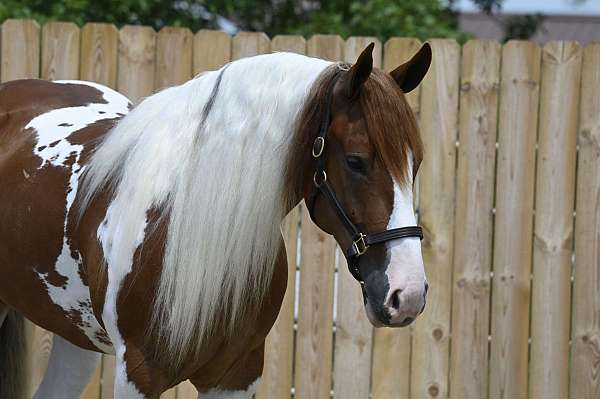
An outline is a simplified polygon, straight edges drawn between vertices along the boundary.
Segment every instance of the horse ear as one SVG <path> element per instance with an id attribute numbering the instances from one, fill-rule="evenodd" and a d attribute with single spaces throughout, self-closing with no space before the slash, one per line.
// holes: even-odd
<path id="1" fill-rule="evenodd" d="M 391 75 L 401 88 L 404 93 L 408 93 L 417 87 L 427 73 L 431 62 L 432 54 L 430 45 L 426 42 L 415 55 L 408 61 L 398 67 L 390 73 Z"/>
<path id="2" fill-rule="evenodd" d="M 362 52 L 355 63 L 348 72 L 347 78 L 343 81 L 345 85 L 344 90 L 348 98 L 354 98 L 358 93 L 361 86 L 369 77 L 372 71 L 373 65 L 372 51 L 374 47 L 374 43 L 370 43 Z"/>

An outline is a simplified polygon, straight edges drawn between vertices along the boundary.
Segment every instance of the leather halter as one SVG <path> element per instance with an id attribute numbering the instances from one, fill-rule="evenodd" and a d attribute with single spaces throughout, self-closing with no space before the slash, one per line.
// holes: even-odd
<path id="1" fill-rule="evenodd" d="M 370 246 L 384 243 L 391 240 L 412 237 L 423 239 L 423 232 L 421 226 L 410 226 L 391 229 L 376 233 L 366 234 L 360 231 L 356 225 L 352 222 L 336 197 L 333 187 L 329 184 L 324 167 L 324 152 L 327 133 L 330 127 L 333 89 L 341 74 L 341 68 L 333 78 L 326 99 L 326 110 L 321 124 L 319 133 L 313 144 L 312 155 L 316 162 L 316 169 L 313 176 L 314 190 L 310 197 L 308 208 L 312 219 L 314 220 L 314 206 L 319 192 L 323 195 L 342 223 L 351 238 L 352 244 L 344 252 L 350 273 L 362 286 L 364 283 L 358 265 L 360 257 L 365 254 Z"/>

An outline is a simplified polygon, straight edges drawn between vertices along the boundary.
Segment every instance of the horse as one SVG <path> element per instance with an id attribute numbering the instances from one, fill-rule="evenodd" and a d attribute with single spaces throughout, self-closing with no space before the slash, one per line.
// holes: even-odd
<path id="1" fill-rule="evenodd" d="M 372 44 L 365 48 L 354 64 L 332 62 L 290 53 L 277 53 L 241 59 L 150 96 L 136 106 L 118 92 L 93 82 L 20 80 L 0 84 L 0 348 L 0 398 L 19 398 L 22 393 L 23 318 L 55 333 L 47 372 L 34 398 L 79 398 L 102 353 L 116 355 L 114 398 L 154 398 L 182 381 L 190 380 L 204 398 L 251 398 L 261 377 L 265 338 L 278 314 L 286 287 L 288 264 L 279 224 L 288 212 L 304 199 L 312 220 L 344 249 L 350 272 L 361 286 L 367 317 L 374 326 L 401 327 L 412 323 L 424 309 L 428 287 L 421 252 L 422 229 L 416 224 L 412 198 L 413 182 L 424 153 L 415 118 L 404 97 L 422 81 L 431 63 L 431 49 L 426 43 L 410 60 L 388 73 L 373 67 Z"/>

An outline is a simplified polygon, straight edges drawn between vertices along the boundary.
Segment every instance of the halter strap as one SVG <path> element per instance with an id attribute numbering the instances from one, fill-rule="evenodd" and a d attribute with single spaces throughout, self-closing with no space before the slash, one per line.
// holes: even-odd
<path id="1" fill-rule="evenodd" d="M 308 210 L 314 221 L 314 208 L 317 196 L 320 194 L 324 196 L 330 206 L 335 212 L 351 239 L 352 243 L 344 252 L 350 273 L 360 284 L 364 284 L 358 265 L 360 256 L 364 255 L 370 246 L 380 244 L 392 240 L 411 237 L 417 237 L 422 241 L 423 233 L 421 226 L 410 226 L 391 229 L 380 232 L 369 234 L 362 233 L 347 215 L 339 201 L 332 186 L 328 182 L 326 173 L 324 169 L 324 154 L 327 133 L 331 123 L 331 113 L 333 93 L 333 88 L 340 77 L 342 70 L 338 69 L 328 89 L 325 113 L 321 124 L 319 133 L 315 139 L 312 149 L 312 155 L 316 164 L 313 180 L 315 187 L 309 199 Z"/>

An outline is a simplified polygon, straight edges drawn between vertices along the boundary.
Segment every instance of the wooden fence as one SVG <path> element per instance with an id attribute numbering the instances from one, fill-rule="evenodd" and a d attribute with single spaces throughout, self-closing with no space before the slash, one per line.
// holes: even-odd
<path id="1" fill-rule="evenodd" d="M 502 46 L 494 41 L 472 40 L 461 46 L 452 40 L 432 39 L 433 64 L 422 85 L 407 97 L 418 116 L 426 151 L 417 191 L 419 216 L 426 233 L 423 252 L 431 288 L 426 311 L 410 329 L 372 329 L 365 316 L 358 287 L 348 273 L 332 239 L 319 231 L 300 208 L 293 211 L 284 225 L 290 256 L 289 288 L 278 320 L 268 339 L 264 377 L 257 398 L 359 398 L 387 399 L 398 398 L 557 398 L 600 398 L 600 43 L 583 48 L 573 42 L 550 42 L 542 48 L 533 42 L 513 41 Z M 368 42 L 375 41 L 375 65 L 390 70 L 416 51 L 420 42 L 409 38 L 392 38 L 383 45 L 374 38 L 317 35 L 307 40 L 299 36 L 278 36 L 270 40 L 265 34 L 242 32 L 232 38 L 225 33 L 168 27 L 157 33 L 152 28 L 127 26 L 119 30 L 111 24 L 88 24 L 81 28 L 69 23 L 49 23 L 41 28 L 33 21 L 7 20 L 1 26 L 0 81 L 29 77 L 92 80 L 115 88 L 135 101 L 161 88 L 182 83 L 201 71 L 214 69 L 231 60 L 260 53 L 287 50 L 328 59 L 353 61 Z M 49 332 L 31 327 L 31 389 L 41 380 L 51 343 Z M 84 395 L 85 399 L 112 399 L 113 358 L 105 355 Z M 164 398 L 196 398 L 195 389 L 187 382 L 166 393 Z"/>

